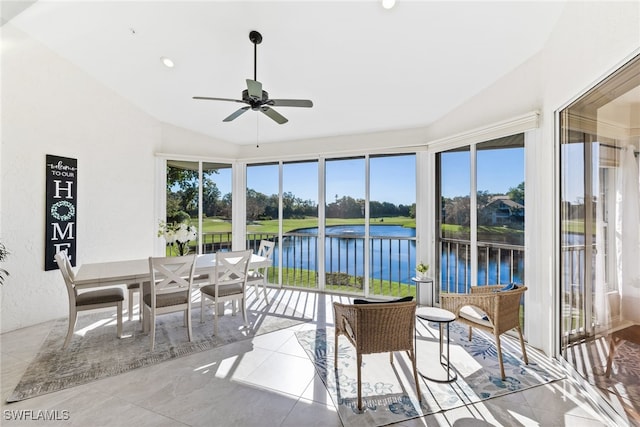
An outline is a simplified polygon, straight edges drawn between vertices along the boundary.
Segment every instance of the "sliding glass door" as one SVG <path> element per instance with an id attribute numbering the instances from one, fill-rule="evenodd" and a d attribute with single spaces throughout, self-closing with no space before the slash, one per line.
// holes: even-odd
<path id="1" fill-rule="evenodd" d="M 604 396 L 613 401 L 614 406 L 621 405 L 637 419 L 640 412 L 640 376 L 638 366 L 637 350 L 625 345 L 619 346 L 614 359 L 606 336 L 640 322 L 640 232 L 640 176 L 638 170 L 638 153 L 640 149 L 640 59 L 639 56 L 560 112 L 560 155 L 561 161 L 560 184 L 561 209 L 560 234 L 560 281 L 562 354 L 586 379 L 602 389 Z M 611 355 L 612 370 L 607 376 L 605 368 Z"/>

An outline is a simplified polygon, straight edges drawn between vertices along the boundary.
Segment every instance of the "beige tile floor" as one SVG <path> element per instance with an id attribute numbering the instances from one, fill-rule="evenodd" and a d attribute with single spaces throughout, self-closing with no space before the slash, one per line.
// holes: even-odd
<path id="1" fill-rule="evenodd" d="M 336 301 L 348 302 L 348 297 L 270 289 L 270 299 L 278 297 L 297 305 L 297 310 L 314 318 L 311 322 L 196 354 L 65 390 L 11 404 L 4 403 L 48 333 L 52 321 L 1 335 L 1 358 L 2 426 L 53 425 L 97 426 L 306 426 L 343 426 L 334 406 L 311 362 L 298 344 L 294 332 L 301 329 L 323 327 L 332 323 L 331 302 Z M 582 389 L 568 379 L 471 405 L 396 424 L 393 426 L 607 426 L 615 424 L 593 406 Z M 56 411 L 69 419 L 61 421 L 14 421 L 11 415 L 22 410 L 39 410 Z"/>

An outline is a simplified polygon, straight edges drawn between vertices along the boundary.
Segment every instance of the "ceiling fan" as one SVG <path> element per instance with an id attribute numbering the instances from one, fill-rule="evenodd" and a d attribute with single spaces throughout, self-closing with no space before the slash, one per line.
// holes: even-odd
<path id="1" fill-rule="evenodd" d="M 269 99 L 268 93 L 262 89 L 262 83 L 257 80 L 256 73 L 257 68 L 256 64 L 257 60 L 257 45 L 262 42 L 262 35 L 256 31 L 250 31 L 249 38 L 254 45 L 254 80 L 246 79 L 247 89 L 242 91 L 242 99 L 236 99 L 209 97 L 194 96 L 192 99 L 226 101 L 243 103 L 248 105 L 237 110 L 223 120 L 225 122 L 229 122 L 235 119 L 250 109 L 256 111 L 260 111 L 272 119 L 279 124 L 284 124 L 289 120 L 272 108 L 272 106 L 285 107 L 304 107 L 309 108 L 313 106 L 312 100 L 289 99 Z"/>

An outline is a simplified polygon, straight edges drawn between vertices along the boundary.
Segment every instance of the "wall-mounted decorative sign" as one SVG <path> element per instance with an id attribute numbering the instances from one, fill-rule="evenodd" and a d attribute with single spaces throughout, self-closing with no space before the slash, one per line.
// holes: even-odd
<path id="1" fill-rule="evenodd" d="M 77 159 L 63 157 L 51 155 L 46 155 L 46 183 L 45 266 L 45 270 L 58 269 L 54 256 L 58 251 L 66 251 L 71 262 L 75 267 L 76 248 L 77 200 Z"/>

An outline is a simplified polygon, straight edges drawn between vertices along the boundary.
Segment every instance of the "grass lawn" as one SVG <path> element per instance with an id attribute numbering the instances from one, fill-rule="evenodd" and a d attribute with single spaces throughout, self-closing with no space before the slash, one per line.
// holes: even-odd
<path id="1" fill-rule="evenodd" d="M 315 217 L 308 217 L 303 219 L 287 219 L 283 220 L 283 232 L 288 232 L 299 229 L 317 227 L 319 220 Z M 256 221 L 247 226 L 248 233 L 270 233 L 277 234 L 279 223 L 277 219 L 272 220 Z M 407 217 L 387 217 L 385 218 L 375 218 L 370 221 L 370 225 L 399 225 L 410 228 L 415 228 L 415 219 Z M 218 218 L 205 218 L 203 221 L 203 232 L 231 232 L 231 223 Z M 326 221 L 327 226 L 340 225 L 364 225 L 364 218 L 345 219 L 339 218 L 328 218 Z"/>

